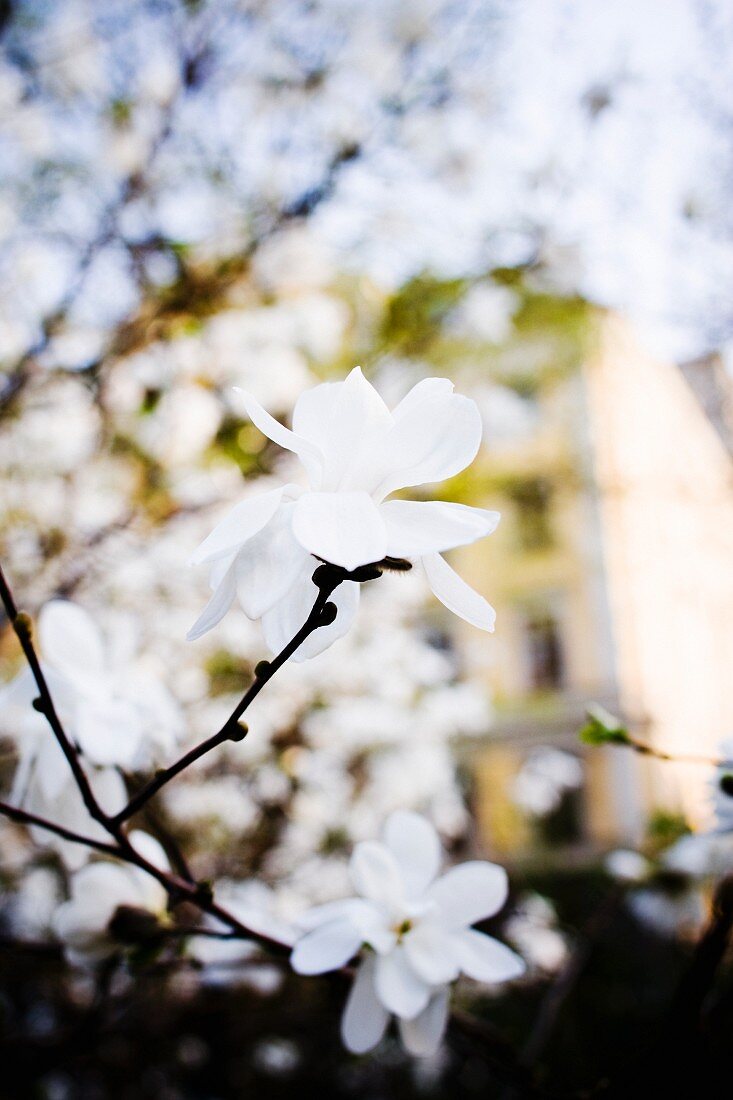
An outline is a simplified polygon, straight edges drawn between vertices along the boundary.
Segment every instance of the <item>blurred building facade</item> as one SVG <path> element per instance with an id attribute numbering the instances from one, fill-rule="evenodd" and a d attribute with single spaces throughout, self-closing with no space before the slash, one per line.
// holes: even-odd
<path id="1" fill-rule="evenodd" d="M 496 722 L 488 740 L 469 748 L 481 842 L 489 850 L 504 857 L 537 851 L 538 840 L 556 851 L 584 851 L 642 840 L 654 819 L 681 815 L 691 826 L 704 827 L 709 821 L 707 790 L 710 769 L 699 763 L 662 763 L 621 748 L 585 749 L 577 741 L 587 704 L 597 702 L 619 715 L 639 739 L 671 753 L 717 757 L 721 740 L 733 733 L 733 696 L 727 680 L 733 664 L 733 483 L 728 378 L 713 360 L 681 367 L 651 358 L 622 320 L 605 314 L 594 323 L 580 366 L 550 387 L 537 392 L 536 428 L 491 456 L 492 481 L 488 497 L 504 516 L 490 553 L 483 545 L 467 549 L 462 565 L 497 606 L 499 628 L 493 638 L 466 641 L 491 682 L 496 704 Z M 545 815 L 542 830 L 517 803 L 518 782 L 528 758 L 543 744 L 582 756 L 583 782 L 557 799 L 564 812 Z"/>

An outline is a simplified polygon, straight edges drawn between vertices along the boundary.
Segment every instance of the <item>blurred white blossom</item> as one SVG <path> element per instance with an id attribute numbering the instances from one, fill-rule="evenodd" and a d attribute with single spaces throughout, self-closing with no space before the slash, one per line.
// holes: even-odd
<path id="1" fill-rule="evenodd" d="M 162 885 L 148 873 L 134 865 L 106 860 L 95 860 L 75 872 L 71 879 L 69 899 L 59 906 L 53 918 L 53 930 L 65 948 L 67 957 L 72 964 L 82 966 L 93 965 L 118 949 L 119 945 L 111 934 L 109 926 L 117 910 L 122 907 L 145 911 L 157 917 L 164 917 L 168 895 Z M 163 871 L 169 870 L 168 860 L 155 838 L 139 831 L 132 831 L 130 842 L 143 857 Z"/>

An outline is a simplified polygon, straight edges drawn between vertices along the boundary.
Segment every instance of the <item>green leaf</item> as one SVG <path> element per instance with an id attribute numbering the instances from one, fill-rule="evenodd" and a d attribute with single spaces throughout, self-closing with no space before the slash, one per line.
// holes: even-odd
<path id="1" fill-rule="evenodd" d="M 593 705 L 587 709 L 588 721 L 579 734 L 580 740 L 586 744 L 597 746 L 607 744 L 631 744 L 629 733 L 618 718 L 599 705 Z"/>

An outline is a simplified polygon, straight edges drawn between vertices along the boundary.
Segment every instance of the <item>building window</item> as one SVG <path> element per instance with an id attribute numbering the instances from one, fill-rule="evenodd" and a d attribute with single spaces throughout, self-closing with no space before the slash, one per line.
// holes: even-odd
<path id="1" fill-rule="evenodd" d="M 521 550 L 532 551 L 547 549 L 552 546 L 554 541 L 551 520 L 552 486 L 548 478 L 539 476 L 538 477 L 516 478 L 508 488 L 508 494 L 515 508 L 517 537 Z"/>
<path id="2" fill-rule="evenodd" d="M 549 613 L 528 615 L 526 622 L 525 631 L 529 687 L 530 691 L 557 691 L 563 687 L 564 674 L 562 646 L 559 625 L 556 619 Z"/>

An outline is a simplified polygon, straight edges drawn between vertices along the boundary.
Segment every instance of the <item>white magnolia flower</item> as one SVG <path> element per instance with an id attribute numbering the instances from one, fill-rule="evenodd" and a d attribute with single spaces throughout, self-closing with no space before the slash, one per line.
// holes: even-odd
<path id="1" fill-rule="evenodd" d="M 454 503 L 387 499 L 394 491 L 451 477 L 466 467 L 476 456 L 481 440 L 481 419 L 476 403 L 455 393 L 449 380 L 433 378 L 420 381 L 391 412 L 358 367 L 342 382 L 322 384 L 303 393 L 295 404 L 292 432 L 271 417 L 250 394 L 238 390 L 252 423 L 276 443 L 297 455 L 309 478 L 309 488 L 290 483 L 240 503 L 211 533 L 192 558 L 192 564 L 210 563 L 213 596 L 187 636 L 195 640 L 221 620 L 237 596 L 249 619 L 261 619 L 266 642 L 274 653 L 282 649 L 304 623 L 318 593 L 311 577 L 320 560 L 351 570 L 389 557 L 422 562 L 431 590 L 445 606 L 477 627 L 492 631 L 496 614 L 484 598 L 464 583 L 440 553 L 486 536 L 496 528 L 500 514 Z M 345 581 L 332 596 L 338 612 L 333 623 L 316 631 L 295 654 L 301 660 L 318 654 L 349 629 L 359 605 L 359 583 Z"/>
<path id="2" fill-rule="evenodd" d="M 630 883 L 641 882 L 648 878 L 652 871 L 652 864 L 640 853 L 630 849 L 617 849 L 607 854 L 604 861 L 605 868 L 610 876 L 622 882 Z"/>
<path id="3" fill-rule="evenodd" d="M 116 768 L 145 767 L 173 747 L 181 719 L 176 705 L 165 689 L 154 680 L 138 676 L 133 668 L 108 661 L 102 636 L 90 616 L 75 604 L 62 600 L 49 602 L 39 614 L 37 631 L 43 671 L 63 726 L 81 753 L 82 766 L 103 809 L 113 814 L 125 804 L 125 785 Z M 0 691 L 0 718 L 6 731 L 17 740 L 19 760 L 10 797 L 13 804 L 95 839 L 106 839 L 106 832 L 89 817 L 66 760 L 45 718 L 31 707 L 39 691 L 30 670 L 25 670 Z M 72 870 L 87 860 L 85 849 L 35 827 L 30 831 L 39 844 L 54 848 Z"/>
<path id="4" fill-rule="evenodd" d="M 56 599 L 43 607 L 38 619 L 38 636 L 43 668 L 58 712 L 68 732 L 87 760 L 96 766 L 145 767 L 160 754 L 169 752 L 174 746 L 181 720 L 176 704 L 166 690 L 152 678 L 142 677 L 129 665 L 110 662 L 102 635 L 93 620 L 83 609 L 68 601 Z M 31 672 L 26 669 L 0 693 L 0 713 L 7 708 L 22 709 L 25 716 L 33 719 L 32 702 L 39 693 Z M 28 737 L 21 737 L 21 759 L 37 752 L 26 743 L 33 741 L 33 730 L 38 731 L 38 740 L 47 741 L 48 727 L 33 720 L 27 724 Z"/>
<path id="5" fill-rule="evenodd" d="M 109 931 L 109 925 L 120 906 L 144 910 L 162 918 L 166 912 L 167 892 L 157 880 L 141 869 L 133 865 L 105 860 L 88 863 L 71 877 L 70 898 L 58 907 L 53 920 L 54 932 L 64 945 L 69 961 L 76 965 L 89 965 L 107 957 L 119 947 Z M 135 830 L 130 836 L 131 842 L 138 852 L 161 870 L 170 869 L 165 854 L 157 841 L 147 834 Z"/>
<path id="6" fill-rule="evenodd" d="M 507 897 L 507 876 L 501 866 L 475 860 L 452 868 L 437 879 L 441 856 L 439 837 L 429 821 L 412 812 L 397 811 L 386 820 L 382 842 L 363 841 L 355 847 L 350 864 L 351 879 L 359 897 L 328 903 L 307 912 L 299 922 L 305 933 L 293 949 L 292 966 L 300 974 L 318 974 L 344 967 L 364 945 L 371 950 L 362 959 L 342 1018 L 342 1037 L 348 1049 L 358 1054 L 372 1049 L 383 1036 L 391 1013 L 397 1017 L 401 1038 L 408 1051 L 416 1055 L 433 1054 L 440 1043 L 447 1021 L 449 985 L 462 973 L 482 982 L 496 983 L 514 979 L 524 972 L 524 963 L 511 949 L 469 926 L 500 911 Z"/>
<path id="7" fill-rule="evenodd" d="M 583 780 L 583 771 L 581 761 L 573 754 L 548 746 L 544 746 L 536 749 L 529 755 L 514 780 L 512 787 L 513 798 L 517 805 L 526 812 L 537 817 L 546 816 L 558 808 L 565 793 L 580 788 Z"/>

